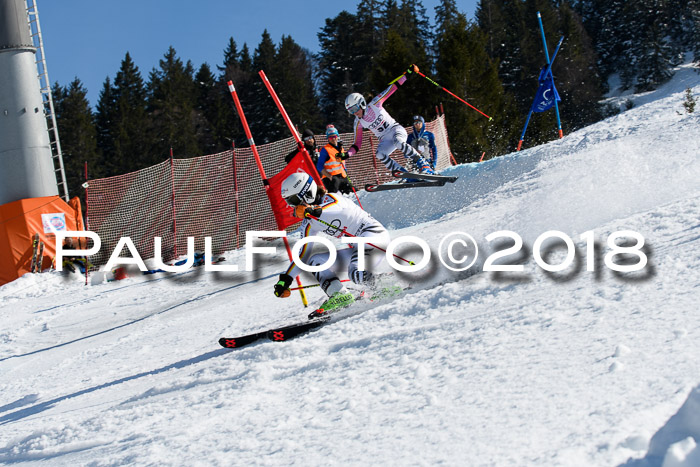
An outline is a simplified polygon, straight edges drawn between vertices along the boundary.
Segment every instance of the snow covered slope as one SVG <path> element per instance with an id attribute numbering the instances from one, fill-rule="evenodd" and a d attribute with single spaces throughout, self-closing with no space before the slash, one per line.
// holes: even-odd
<path id="1" fill-rule="evenodd" d="M 364 194 L 362 204 L 398 236 L 411 235 L 427 240 L 434 252 L 448 232 L 470 233 L 480 245 L 480 265 L 495 248 L 486 236 L 502 229 L 517 233 L 524 241 L 523 273 L 452 273 L 434 258 L 427 272 L 405 276 L 415 287 L 393 303 L 357 305 L 363 311 L 287 343 L 264 342 L 233 351 L 218 348 L 217 338 L 259 330 L 306 316 L 297 298 L 275 299 L 271 288 L 287 261 L 284 251 L 259 262 L 255 273 L 206 273 L 200 268 L 183 274 L 146 276 L 90 286 L 53 274 L 27 275 L 0 288 L 0 463 L 30 465 L 436 465 L 662 465 L 692 465 L 699 455 L 700 321 L 700 113 L 686 114 L 682 106 L 683 91 L 671 88 L 636 108 L 543 146 L 481 163 L 450 168 L 460 180 L 443 188 Z M 636 273 L 614 273 L 603 261 L 608 236 L 620 230 L 637 231 L 645 240 L 649 264 Z M 547 273 L 532 259 L 536 238 L 553 229 L 572 237 L 578 253 L 573 265 L 560 273 Z M 586 243 L 580 235 L 591 230 L 600 246 L 593 271 L 586 271 Z M 700 77 L 685 67 L 675 77 L 700 95 Z M 559 247 L 545 257 L 551 265 L 563 261 L 565 249 Z M 227 263 L 244 266 L 244 252 L 228 252 Z M 322 298 L 318 289 L 309 289 L 311 301 Z"/>

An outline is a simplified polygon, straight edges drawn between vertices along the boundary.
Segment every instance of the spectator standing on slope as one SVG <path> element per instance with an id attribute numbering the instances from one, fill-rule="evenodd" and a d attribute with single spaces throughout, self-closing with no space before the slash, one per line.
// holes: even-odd
<path id="1" fill-rule="evenodd" d="M 321 176 L 326 190 L 330 193 L 341 193 L 346 194 L 351 192 L 352 185 L 348 179 L 346 170 L 343 163 L 348 157 L 348 153 L 343 151 L 343 144 L 339 137 L 339 131 L 332 125 L 328 125 L 326 129 L 326 136 L 329 142 L 321 149 L 316 168 Z"/>
<path id="2" fill-rule="evenodd" d="M 410 145 L 424 158 L 429 162 L 432 169 L 435 170 L 437 161 L 437 148 L 435 142 L 435 137 L 433 133 L 426 130 L 424 118 L 417 115 L 413 117 L 413 132 L 408 135 L 407 142 Z"/>

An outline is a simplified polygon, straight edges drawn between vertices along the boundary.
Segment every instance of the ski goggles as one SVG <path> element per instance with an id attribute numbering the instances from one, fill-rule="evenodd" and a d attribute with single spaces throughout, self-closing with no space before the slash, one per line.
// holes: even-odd
<path id="1" fill-rule="evenodd" d="M 360 110 L 361 109 L 361 105 L 359 104 L 355 104 L 348 108 L 347 109 L 350 114 L 354 114 Z"/>
<path id="2" fill-rule="evenodd" d="M 294 207 L 298 206 L 302 203 L 302 199 L 296 194 L 295 194 L 285 198 L 286 203 L 290 206 Z"/>

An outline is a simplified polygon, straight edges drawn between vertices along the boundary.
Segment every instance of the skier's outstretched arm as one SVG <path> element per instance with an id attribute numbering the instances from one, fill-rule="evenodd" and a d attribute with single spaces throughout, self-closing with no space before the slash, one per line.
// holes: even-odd
<path id="1" fill-rule="evenodd" d="M 348 155 L 351 156 L 355 155 L 360 149 L 362 147 L 363 131 L 362 125 L 360 123 L 359 118 L 356 117 L 354 124 L 354 142 L 347 152 Z"/>

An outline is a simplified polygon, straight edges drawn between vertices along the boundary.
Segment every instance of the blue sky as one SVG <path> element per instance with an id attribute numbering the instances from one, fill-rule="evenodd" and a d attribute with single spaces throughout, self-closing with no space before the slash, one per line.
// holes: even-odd
<path id="1" fill-rule="evenodd" d="M 174 0 L 122 0 L 118 3 L 90 0 L 37 0 L 49 75 L 52 83 L 58 82 L 65 86 L 77 76 L 87 89 L 90 102 L 94 107 L 106 77 L 114 78 L 127 51 L 138 66 L 145 81 L 171 44 L 183 61 L 190 60 L 197 69 L 204 61 L 213 67 L 223 62 L 223 52 L 228 43 L 229 37 L 233 37 L 239 48 L 246 42 L 252 53 L 260 41 L 263 32 L 266 28 L 277 45 L 283 35 L 289 35 L 302 46 L 314 52 L 319 50 L 317 34 L 325 24 L 325 19 L 334 17 L 344 9 L 354 13 L 358 2 L 339 2 L 315 0 L 303 0 L 299 2 L 276 0 L 227 1 L 223 0 L 209 0 L 205 2 Z M 473 18 L 477 0 L 457 0 L 458 7 L 469 19 Z M 422 0 L 432 23 L 438 0 Z"/>

